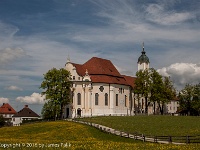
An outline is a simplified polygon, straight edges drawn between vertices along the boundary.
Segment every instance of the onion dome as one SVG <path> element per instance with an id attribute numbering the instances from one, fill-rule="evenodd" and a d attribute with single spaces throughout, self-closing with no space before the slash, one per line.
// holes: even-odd
<path id="1" fill-rule="evenodd" d="M 144 50 L 144 42 L 143 45 L 143 49 L 141 53 L 143 54 L 138 58 L 138 62 L 139 64 L 146 63 L 148 64 L 149 62 L 149 58 L 146 56 L 146 52 Z"/>

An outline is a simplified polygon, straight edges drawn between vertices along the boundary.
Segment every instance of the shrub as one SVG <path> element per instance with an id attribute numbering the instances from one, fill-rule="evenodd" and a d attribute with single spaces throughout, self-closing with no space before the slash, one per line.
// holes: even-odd
<path id="1" fill-rule="evenodd" d="M 0 115 L 0 127 L 3 127 L 5 125 L 5 121 L 2 115 Z"/>

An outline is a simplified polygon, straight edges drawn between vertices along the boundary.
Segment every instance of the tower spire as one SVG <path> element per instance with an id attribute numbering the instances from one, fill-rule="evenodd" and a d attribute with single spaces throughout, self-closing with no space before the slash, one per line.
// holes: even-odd
<path id="1" fill-rule="evenodd" d="M 142 44 L 143 50 L 144 52 L 144 41 Z"/>
<path id="2" fill-rule="evenodd" d="M 67 62 L 70 62 L 70 58 L 69 53 L 67 57 Z"/>
<path id="3" fill-rule="evenodd" d="M 144 49 L 144 41 L 142 44 L 142 52 L 140 53 L 142 53 L 140 57 L 138 59 L 138 70 L 144 70 L 149 68 L 149 62 L 150 64 L 149 59 L 146 55 L 146 53 Z"/>

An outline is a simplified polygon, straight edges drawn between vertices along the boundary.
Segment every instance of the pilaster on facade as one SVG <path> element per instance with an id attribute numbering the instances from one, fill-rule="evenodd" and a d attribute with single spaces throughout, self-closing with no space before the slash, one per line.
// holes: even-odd
<path id="1" fill-rule="evenodd" d="M 114 87 L 110 86 L 110 107 L 109 107 L 111 110 L 112 113 L 112 109 L 114 108 Z"/>

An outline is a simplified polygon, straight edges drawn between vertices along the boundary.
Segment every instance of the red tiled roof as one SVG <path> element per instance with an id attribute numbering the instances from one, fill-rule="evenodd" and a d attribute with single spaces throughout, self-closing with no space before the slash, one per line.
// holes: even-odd
<path id="1" fill-rule="evenodd" d="M 86 71 L 86 70 L 83 65 L 72 63 L 73 66 L 75 66 L 77 72 L 80 76 L 84 76 Z"/>
<path id="2" fill-rule="evenodd" d="M 101 58 L 94 57 L 92 58 L 82 65 L 73 63 L 71 64 L 75 66 L 77 72 L 80 76 L 84 76 L 87 68 L 87 70 L 89 75 L 90 75 L 92 82 L 97 83 L 104 83 L 117 84 L 128 85 L 133 87 L 134 86 L 134 82 L 135 78 L 133 77 L 132 77 L 121 75 L 115 67 L 110 60 L 103 59 Z"/>
<path id="3" fill-rule="evenodd" d="M 8 103 L 4 103 L 0 108 L 0 114 L 16 114 L 16 112 Z"/>
<path id="4" fill-rule="evenodd" d="M 134 85 L 136 78 L 137 77 L 125 76 L 127 75 L 122 75 L 125 79 L 128 84 L 132 87 L 136 86 Z"/>
<path id="5" fill-rule="evenodd" d="M 116 76 L 102 75 L 90 75 L 92 82 L 97 83 L 103 83 L 118 84 L 127 85 L 127 84 L 126 80 L 122 77 L 120 76 Z"/>
<path id="6" fill-rule="evenodd" d="M 115 67 L 110 60 L 103 59 L 101 58 L 94 57 L 92 58 L 85 63 L 83 64 L 84 68 L 86 68 L 88 70 L 89 74 L 100 74 L 109 75 L 116 76 L 120 76 L 120 74 L 116 68 Z"/>
<path id="7" fill-rule="evenodd" d="M 15 117 L 41 117 L 33 111 L 29 108 L 28 109 L 28 105 L 25 105 L 25 107 L 14 115 L 12 116 Z"/>

